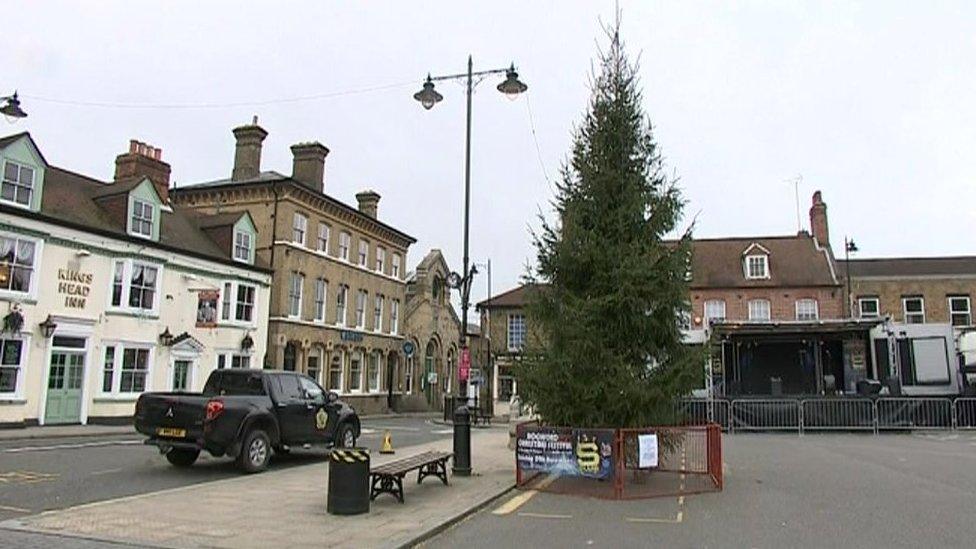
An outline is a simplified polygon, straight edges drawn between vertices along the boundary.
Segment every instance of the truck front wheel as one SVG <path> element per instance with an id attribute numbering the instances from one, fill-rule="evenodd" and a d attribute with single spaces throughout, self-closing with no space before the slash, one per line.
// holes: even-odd
<path id="1" fill-rule="evenodd" d="M 168 461 L 174 466 L 184 468 L 192 466 L 198 458 L 200 451 L 191 449 L 179 448 L 174 448 L 165 454 Z"/>
<path id="2" fill-rule="evenodd" d="M 336 435 L 335 446 L 342 448 L 353 448 L 356 444 L 356 439 L 354 431 L 351 425 L 347 423 L 343 423 L 339 428 Z"/>
<path id="3" fill-rule="evenodd" d="M 253 429 L 245 435 L 238 460 L 239 466 L 244 473 L 255 473 L 260 472 L 267 468 L 272 452 L 271 442 L 268 436 L 263 430 L 257 429 Z"/>

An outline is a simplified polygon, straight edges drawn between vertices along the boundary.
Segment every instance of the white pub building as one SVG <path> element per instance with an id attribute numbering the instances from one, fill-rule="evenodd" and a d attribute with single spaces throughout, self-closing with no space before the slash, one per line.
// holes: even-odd
<path id="1" fill-rule="evenodd" d="M 261 367 L 265 352 L 271 271 L 255 262 L 256 229 L 248 213 L 202 216 L 176 208 L 168 201 L 170 166 L 161 160 L 161 150 L 135 141 L 116 159 L 114 181 L 104 182 L 49 165 L 28 132 L 0 138 L 0 411 L 0 427 L 60 424 L 131 422 L 136 398 L 144 391 L 200 391 L 211 370 L 227 367 Z"/>

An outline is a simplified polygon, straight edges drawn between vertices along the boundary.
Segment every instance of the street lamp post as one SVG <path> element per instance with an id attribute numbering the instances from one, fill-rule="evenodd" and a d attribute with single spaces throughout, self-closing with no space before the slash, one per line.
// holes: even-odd
<path id="1" fill-rule="evenodd" d="M 505 74 L 506 78 L 496 88 L 507 96 L 512 99 L 527 90 L 527 86 L 519 80 L 514 64 L 508 67 L 474 72 L 472 58 L 469 54 L 466 74 L 462 73 L 433 77 L 428 74 L 421 90 L 412 96 L 428 111 L 444 98 L 435 89 L 434 82 L 449 80 L 466 80 L 466 131 L 465 154 L 465 183 L 463 245 L 463 275 L 452 273 L 448 280 L 449 286 L 460 291 L 462 314 L 460 341 L 462 356 L 470 357 L 467 340 L 467 323 L 471 280 L 476 270 L 473 266 L 469 266 L 470 167 L 471 145 L 472 97 L 473 88 L 480 82 L 480 78 L 496 74 Z M 457 389 L 460 394 L 460 382 Z M 475 82 L 477 76 L 479 81 Z"/>
<path id="2" fill-rule="evenodd" d="M 27 113 L 21 109 L 17 93 L 16 91 L 10 96 L 0 96 L 0 102 L 4 102 L 0 108 L 0 113 L 11 123 L 19 119 L 27 117 Z"/>
<path id="3" fill-rule="evenodd" d="M 845 236 L 844 242 L 845 254 L 846 284 L 846 294 L 848 306 L 849 317 L 854 317 L 854 309 L 852 300 L 852 296 L 850 272 L 850 253 L 854 253 L 859 251 L 853 239 L 850 239 Z"/>

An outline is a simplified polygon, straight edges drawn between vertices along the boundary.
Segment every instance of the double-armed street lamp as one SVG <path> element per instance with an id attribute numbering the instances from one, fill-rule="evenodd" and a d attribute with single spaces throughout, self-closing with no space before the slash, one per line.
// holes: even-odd
<path id="1" fill-rule="evenodd" d="M 853 239 L 845 236 L 844 242 L 845 258 L 846 280 L 846 293 L 849 317 L 854 317 L 854 304 L 852 300 L 852 296 L 850 270 L 850 253 L 857 253 L 859 250 Z"/>
<path id="2" fill-rule="evenodd" d="M 460 291 L 462 314 L 460 342 L 463 363 L 470 364 L 470 352 L 467 341 L 467 321 L 471 280 L 477 270 L 469 265 L 469 226 L 470 204 L 470 167 L 471 145 L 472 93 L 475 86 L 486 76 L 497 74 L 504 74 L 506 79 L 496 86 L 497 90 L 513 100 L 520 94 L 527 90 L 527 85 L 519 80 L 513 63 L 507 68 L 473 71 L 472 57 L 468 56 L 467 73 L 462 73 L 433 77 L 428 74 L 421 90 L 412 96 L 427 110 L 431 109 L 439 102 L 443 100 L 443 96 L 435 90 L 434 82 L 449 80 L 466 80 L 466 119 L 464 224 L 463 239 L 463 274 L 451 273 L 447 281 L 449 286 Z"/>

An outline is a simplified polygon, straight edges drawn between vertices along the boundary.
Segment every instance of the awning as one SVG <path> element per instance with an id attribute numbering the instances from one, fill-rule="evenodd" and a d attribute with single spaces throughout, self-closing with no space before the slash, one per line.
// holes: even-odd
<path id="1" fill-rule="evenodd" d="M 719 336 L 736 335 L 811 334 L 828 334 L 863 333 L 883 323 L 885 319 L 845 319 L 841 320 L 793 321 L 759 322 L 723 321 L 712 321 L 710 328 L 712 333 Z"/>

